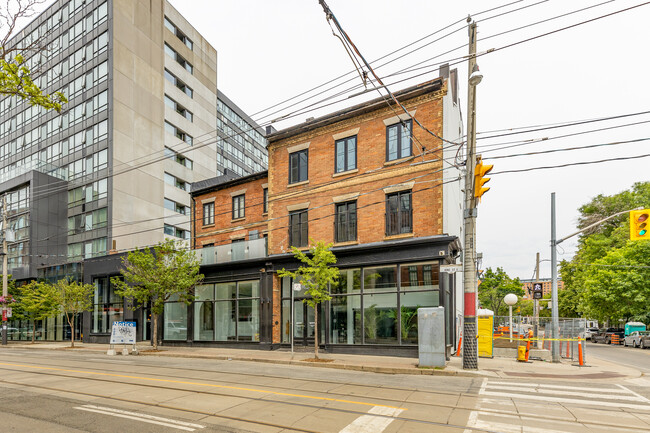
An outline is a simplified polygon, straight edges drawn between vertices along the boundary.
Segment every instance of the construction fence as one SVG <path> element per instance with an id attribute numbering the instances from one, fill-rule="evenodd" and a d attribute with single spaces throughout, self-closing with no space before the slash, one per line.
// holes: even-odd
<path id="1" fill-rule="evenodd" d="M 582 354 L 584 362 L 586 348 L 585 341 L 586 319 L 578 318 L 560 318 L 557 340 L 553 338 L 552 327 L 552 319 L 547 317 L 539 318 L 536 323 L 534 317 L 520 316 L 513 316 L 511 325 L 509 316 L 494 316 L 493 329 L 493 339 L 510 342 L 510 331 L 512 327 L 512 344 L 523 345 L 527 343 L 529 334 L 532 334 L 532 348 L 551 350 L 553 341 L 557 341 L 559 345 L 561 358 L 578 362 L 579 351 L 578 344 L 582 344 Z"/>

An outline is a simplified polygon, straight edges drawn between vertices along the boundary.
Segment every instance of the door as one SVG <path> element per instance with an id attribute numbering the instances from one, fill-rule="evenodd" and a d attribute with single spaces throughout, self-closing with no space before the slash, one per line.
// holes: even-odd
<path id="1" fill-rule="evenodd" d="M 300 299 L 294 301 L 294 345 L 313 346 L 314 342 L 315 324 L 315 314 L 314 309 Z M 324 340 L 324 323 L 321 306 L 319 304 L 318 326 L 320 330 L 319 341 L 319 345 L 323 344 Z"/>

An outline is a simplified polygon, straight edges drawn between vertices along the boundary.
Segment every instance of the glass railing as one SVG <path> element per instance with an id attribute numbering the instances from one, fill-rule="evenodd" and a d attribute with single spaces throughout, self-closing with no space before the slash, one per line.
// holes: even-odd
<path id="1" fill-rule="evenodd" d="M 201 249 L 195 250 L 196 254 L 201 258 L 201 265 L 208 265 L 232 262 L 236 261 L 260 258 L 267 256 L 266 238 L 260 238 L 258 239 L 233 243 L 219 246 L 205 247 Z"/>

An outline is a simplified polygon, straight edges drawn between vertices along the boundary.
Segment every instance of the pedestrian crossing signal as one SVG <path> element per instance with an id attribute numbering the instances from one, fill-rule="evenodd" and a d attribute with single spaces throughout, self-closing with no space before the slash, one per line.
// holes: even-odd
<path id="1" fill-rule="evenodd" d="M 650 239 L 650 235 L 648 232 L 648 221 L 650 214 L 650 209 L 644 209 L 640 210 L 636 210 L 630 211 L 630 240 L 644 240 Z"/>

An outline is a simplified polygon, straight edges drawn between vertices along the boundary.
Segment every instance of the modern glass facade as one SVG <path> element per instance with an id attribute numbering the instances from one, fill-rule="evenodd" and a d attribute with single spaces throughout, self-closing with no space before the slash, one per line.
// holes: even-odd
<path id="1" fill-rule="evenodd" d="M 266 147 L 266 141 L 260 127 L 222 93 L 218 91 L 217 110 L 218 152 L 217 157 L 218 176 L 225 174 L 224 169 L 239 176 L 244 176 L 266 170 L 268 163 L 268 159 Z"/>

